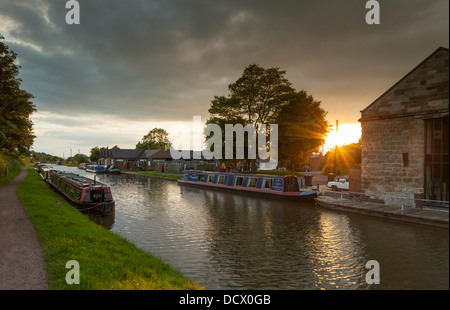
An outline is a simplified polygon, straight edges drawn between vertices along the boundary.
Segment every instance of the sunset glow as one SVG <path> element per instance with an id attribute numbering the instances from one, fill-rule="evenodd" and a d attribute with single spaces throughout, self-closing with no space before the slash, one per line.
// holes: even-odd
<path id="1" fill-rule="evenodd" d="M 353 143 L 357 143 L 361 135 L 361 126 L 358 122 L 353 124 L 343 124 L 338 126 L 338 130 L 337 134 L 335 125 L 331 130 L 331 131 L 326 138 L 324 147 L 325 151 L 329 150 L 337 145 L 339 146 Z"/>

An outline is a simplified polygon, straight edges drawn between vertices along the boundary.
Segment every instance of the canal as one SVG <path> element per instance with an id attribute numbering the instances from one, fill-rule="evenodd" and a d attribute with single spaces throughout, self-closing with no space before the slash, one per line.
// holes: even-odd
<path id="1" fill-rule="evenodd" d="M 273 199 L 264 199 L 214 191 L 178 186 L 176 182 L 169 180 L 121 174 L 116 176 L 98 175 L 96 179 L 110 185 L 116 202 L 115 216 L 106 220 L 104 224 L 112 231 L 133 242 L 139 247 L 152 253 L 207 289 L 283 289 L 287 290 L 310 289 L 449 289 L 449 229 L 338 212 L 318 207 L 313 204 L 289 202 Z M 366 284 L 366 263 L 370 260 L 376 260 L 380 267 L 380 284 Z M 71 167 L 63 168 L 93 178 L 93 174 Z"/>

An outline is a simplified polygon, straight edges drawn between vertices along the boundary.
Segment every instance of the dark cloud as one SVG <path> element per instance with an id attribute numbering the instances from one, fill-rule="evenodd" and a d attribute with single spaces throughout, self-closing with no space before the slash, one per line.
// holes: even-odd
<path id="1" fill-rule="evenodd" d="M 338 118 L 344 122 L 356 122 L 360 111 L 439 46 L 448 46 L 448 0 L 413 0 L 379 1 L 381 9 L 381 25 L 369 25 L 365 23 L 365 0 L 327 1 L 323 0 L 311 1 L 228 0 L 224 1 L 176 0 L 123 0 L 93 1 L 79 0 L 81 8 L 81 25 L 69 25 L 65 23 L 65 1 L 43 0 L 0 0 L 0 33 L 4 35 L 7 43 L 19 56 L 23 86 L 35 95 L 38 110 L 82 115 L 88 111 L 93 115 L 113 115 L 127 119 L 154 121 L 191 121 L 193 115 L 208 116 L 207 110 L 214 95 L 227 95 L 227 85 L 236 80 L 248 64 L 255 63 L 268 67 L 279 67 L 287 72 L 287 77 L 296 89 L 305 89 L 324 104 L 331 122 Z"/>

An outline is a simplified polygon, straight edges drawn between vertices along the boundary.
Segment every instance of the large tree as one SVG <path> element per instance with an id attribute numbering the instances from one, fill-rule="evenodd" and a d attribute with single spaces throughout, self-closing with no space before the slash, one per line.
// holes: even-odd
<path id="1" fill-rule="evenodd" d="M 241 77 L 235 82 L 228 86 L 229 92 L 229 96 L 215 96 L 211 104 L 209 111 L 211 117 L 207 120 L 207 124 L 218 124 L 224 132 L 224 124 L 241 124 L 245 126 L 251 123 L 257 131 L 261 124 L 269 124 L 274 122 L 282 107 L 287 104 L 295 91 L 291 86 L 291 84 L 285 77 L 286 72 L 275 67 L 267 69 L 255 64 L 251 64 L 245 68 Z M 252 170 L 256 168 L 253 163 Z M 254 160 L 249 161 L 254 163 Z"/>
<path id="2" fill-rule="evenodd" d="M 169 139 L 168 138 L 168 134 L 165 129 L 159 128 L 154 128 L 148 132 L 148 134 L 143 137 L 142 141 L 139 141 L 136 145 L 136 149 L 143 149 L 147 150 L 154 149 L 161 149 L 168 150 L 170 149 L 172 145 Z"/>
<path id="3" fill-rule="evenodd" d="M 15 62 L 17 54 L 10 50 L 9 47 L 0 41 L 0 153 L 15 155 L 27 154 L 34 141 L 35 137 L 32 132 L 32 128 L 33 124 L 29 117 L 36 110 L 33 104 L 30 100 L 33 96 L 20 88 L 21 81 L 18 77 L 20 67 Z M 0 34 L 0 40 L 5 39 Z"/>
<path id="4" fill-rule="evenodd" d="M 282 107 L 277 116 L 277 122 L 279 126 L 278 146 L 279 160 L 284 166 L 289 167 L 292 171 L 300 169 L 307 164 L 310 154 L 317 151 L 323 145 L 325 136 L 329 131 L 330 125 L 326 119 L 327 112 L 321 107 L 321 103 L 315 99 L 305 91 L 300 91 L 293 96 L 288 104 Z"/>

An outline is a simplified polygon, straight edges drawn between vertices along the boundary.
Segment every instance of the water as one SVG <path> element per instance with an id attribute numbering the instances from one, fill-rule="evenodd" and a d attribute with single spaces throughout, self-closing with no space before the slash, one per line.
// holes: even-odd
<path id="1" fill-rule="evenodd" d="M 160 179 L 126 175 L 104 176 L 96 177 L 111 186 L 116 203 L 116 212 L 110 230 L 126 238 L 179 270 L 186 276 L 207 289 L 408 289 L 449 289 L 449 233 L 448 229 L 337 212 L 309 204 L 259 198 L 180 186 L 176 182 Z M 377 260 L 380 266 L 380 285 L 368 285 L 364 277 L 369 270 L 365 267 L 368 260 Z M 90 173 L 74 168 L 63 168 L 93 177 Z"/>

